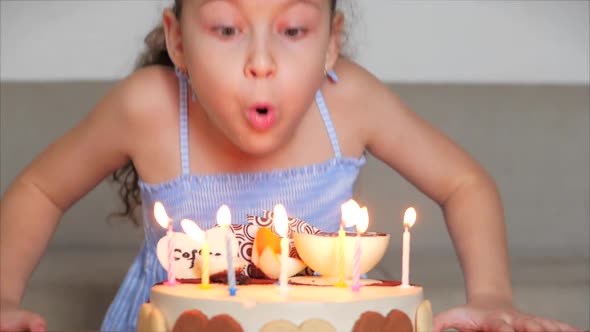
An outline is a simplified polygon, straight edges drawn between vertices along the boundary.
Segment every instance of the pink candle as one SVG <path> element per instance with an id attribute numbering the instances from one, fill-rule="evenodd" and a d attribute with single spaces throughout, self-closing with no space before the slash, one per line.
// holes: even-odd
<path id="1" fill-rule="evenodd" d="M 358 213 L 358 219 L 356 225 L 357 232 L 356 241 L 353 271 L 353 279 L 352 290 L 357 293 L 360 289 L 360 269 L 362 249 L 361 246 L 361 234 L 365 232 L 368 226 L 369 220 L 367 207 L 362 207 Z"/>
<path id="2" fill-rule="evenodd" d="M 162 203 L 157 201 L 154 206 L 154 215 L 157 222 L 164 228 L 168 229 L 167 233 L 168 243 L 168 280 L 163 284 L 170 286 L 174 286 L 178 284 L 177 280 L 175 279 L 174 272 L 174 240 L 173 242 L 174 232 L 172 227 L 173 223 L 171 218 L 169 218 Z"/>
<path id="3" fill-rule="evenodd" d="M 174 269 L 174 242 L 173 240 L 174 236 L 174 232 L 172 228 L 172 221 L 170 220 L 167 234 L 168 240 L 169 238 L 168 253 L 169 253 L 168 260 L 169 265 L 168 270 L 168 281 L 165 283 L 172 286 L 177 284 L 177 282 L 175 278 Z"/>
<path id="4" fill-rule="evenodd" d="M 416 213 L 415 208 L 411 207 L 406 210 L 404 217 L 404 222 L 405 230 L 403 234 L 402 262 L 402 287 L 409 287 L 409 273 L 410 241 L 410 234 L 409 229 L 414 223 L 416 219 Z"/>
<path id="5" fill-rule="evenodd" d="M 354 262 L 353 277 L 353 281 L 352 290 L 356 292 L 360 291 L 360 268 L 361 246 L 361 238 L 360 233 L 357 232 L 356 241 L 355 251 Z"/>
<path id="6" fill-rule="evenodd" d="M 338 246 L 337 250 L 338 256 L 338 277 L 337 282 L 333 285 L 336 287 L 347 287 L 345 280 L 345 261 L 345 252 L 346 236 L 344 228 L 353 226 L 358 223 L 360 207 L 357 202 L 351 199 L 341 205 L 341 222 L 340 229 L 338 232 Z"/>

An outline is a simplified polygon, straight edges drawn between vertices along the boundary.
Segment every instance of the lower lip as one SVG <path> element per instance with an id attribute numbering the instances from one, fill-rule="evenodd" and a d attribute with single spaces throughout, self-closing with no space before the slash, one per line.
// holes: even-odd
<path id="1" fill-rule="evenodd" d="M 274 125 L 276 118 L 274 110 L 270 109 L 267 110 L 266 114 L 261 114 L 256 111 L 256 109 L 252 109 L 247 111 L 247 117 L 250 124 L 254 129 L 259 130 L 266 130 L 270 128 Z"/>

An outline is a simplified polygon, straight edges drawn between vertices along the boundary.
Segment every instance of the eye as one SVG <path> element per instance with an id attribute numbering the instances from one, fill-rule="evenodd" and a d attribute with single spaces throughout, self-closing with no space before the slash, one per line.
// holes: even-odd
<path id="1" fill-rule="evenodd" d="M 224 39 L 228 39 L 234 37 L 239 33 L 239 29 L 233 26 L 218 26 L 213 28 L 214 32 L 218 35 Z"/>
<path id="2" fill-rule="evenodd" d="M 298 27 L 291 27 L 283 30 L 283 34 L 287 37 L 292 39 L 296 39 L 302 37 L 307 33 L 307 29 L 306 28 Z"/>

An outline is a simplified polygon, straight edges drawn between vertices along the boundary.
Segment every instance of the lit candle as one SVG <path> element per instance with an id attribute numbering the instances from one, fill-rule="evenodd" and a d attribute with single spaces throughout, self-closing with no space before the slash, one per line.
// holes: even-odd
<path id="1" fill-rule="evenodd" d="M 236 279 L 235 272 L 233 264 L 233 254 L 232 245 L 233 239 L 232 232 L 229 226 L 231 225 L 231 214 L 228 205 L 222 205 L 219 209 L 217 213 L 217 222 L 222 228 L 226 229 L 225 240 L 225 244 L 227 260 L 227 268 L 228 288 L 230 296 L 235 296 L 237 291 L 236 286 Z"/>
<path id="2" fill-rule="evenodd" d="M 349 227 L 355 225 L 358 214 L 360 208 L 357 202 L 352 199 L 341 205 L 341 214 L 342 212 L 340 228 L 338 232 L 338 275 L 338 279 L 335 285 L 337 287 L 348 287 L 344 280 L 345 272 L 345 234 L 344 227 Z"/>
<path id="3" fill-rule="evenodd" d="M 168 229 L 167 233 L 168 243 L 168 280 L 163 284 L 170 286 L 174 286 L 178 284 L 178 283 L 174 275 L 174 249 L 173 236 L 174 232 L 172 226 L 172 219 L 168 217 L 168 216 L 162 203 L 157 201 L 154 206 L 154 215 L 157 222 L 164 228 Z"/>
<path id="4" fill-rule="evenodd" d="M 281 257 L 280 262 L 279 287 L 280 294 L 285 297 L 288 290 L 288 283 L 287 268 L 286 263 L 288 259 L 289 255 L 288 221 L 288 217 L 285 209 L 283 205 L 278 204 L 274 207 L 273 220 L 276 232 L 280 238 Z"/>
<path id="5" fill-rule="evenodd" d="M 365 232 L 368 226 L 369 220 L 368 211 L 366 207 L 362 207 L 359 211 L 358 218 L 356 225 L 357 234 L 356 239 L 355 253 L 354 260 L 353 277 L 353 281 L 352 290 L 356 292 L 360 291 L 360 266 L 362 250 L 361 247 L 361 234 Z"/>
<path id="6" fill-rule="evenodd" d="M 186 234 L 198 243 L 202 243 L 201 254 L 202 258 L 201 263 L 201 283 L 200 288 L 205 289 L 210 288 L 209 267 L 209 254 L 210 250 L 206 235 L 206 232 L 202 231 L 193 221 L 186 219 L 181 220 L 181 226 Z"/>
<path id="7" fill-rule="evenodd" d="M 416 212 L 414 208 L 410 207 L 405 211 L 404 218 L 404 224 L 405 230 L 403 234 L 403 247 L 402 270 L 402 287 L 409 287 L 409 268 L 410 246 L 410 234 L 409 230 L 415 222 L 416 218 Z"/>

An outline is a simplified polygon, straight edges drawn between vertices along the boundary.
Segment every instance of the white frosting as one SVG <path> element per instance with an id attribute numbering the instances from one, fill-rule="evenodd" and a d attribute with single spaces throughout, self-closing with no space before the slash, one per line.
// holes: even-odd
<path id="1" fill-rule="evenodd" d="M 151 289 L 150 302 L 161 311 L 171 329 L 177 319 L 184 311 L 194 309 L 199 310 L 210 318 L 220 314 L 229 314 L 239 323 L 246 332 L 258 332 L 267 322 L 283 319 L 299 325 L 305 320 L 317 318 L 329 321 L 338 331 L 350 332 L 362 313 L 375 310 L 385 316 L 393 309 L 402 310 L 414 322 L 417 308 L 423 300 L 423 292 L 421 287 L 407 287 L 375 286 L 362 287 L 359 293 L 352 292 L 350 288 L 340 288 L 324 286 L 290 285 L 287 296 L 282 298 L 277 285 L 240 285 L 236 297 L 230 297 L 226 285 L 212 284 L 210 289 L 203 290 L 196 284 L 182 284 L 174 287 L 161 285 L 155 286 Z"/>

